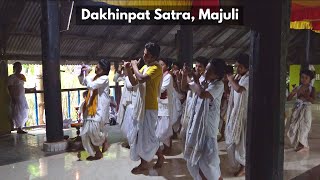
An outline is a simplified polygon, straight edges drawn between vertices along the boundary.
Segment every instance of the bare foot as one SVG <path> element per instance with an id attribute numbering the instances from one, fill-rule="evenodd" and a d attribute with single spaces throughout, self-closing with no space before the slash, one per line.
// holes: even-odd
<path id="1" fill-rule="evenodd" d="M 178 139 L 178 134 L 175 132 L 173 132 L 172 140 L 173 139 Z"/>
<path id="2" fill-rule="evenodd" d="M 164 155 L 169 155 L 171 152 L 171 147 L 169 147 L 165 145 L 164 144 L 164 148 L 162 152 Z"/>
<path id="3" fill-rule="evenodd" d="M 218 140 L 218 142 L 220 142 L 225 141 L 225 137 L 222 135 Z"/>
<path id="4" fill-rule="evenodd" d="M 158 156 L 158 159 L 154 167 L 156 169 L 161 168 L 163 164 L 165 159 L 163 155 L 159 155 L 161 156 Z"/>
<path id="5" fill-rule="evenodd" d="M 109 148 L 110 146 L 110 144 L 106 141 L 105 141 L 102 146 L 102 153 L 106 152 Z"/>
<path id="6" fill-rule="evenodd" d="M 142 165 L 144 164 L 140 164 L 140 165 L 132 169 L 131 173 L 135 174 L 139 174 L 144 173 L 142 172 L 148 170 L 148 168 L 147 164 Z"/>
<path id="7" fill-rule="evenodd" d="M 22 130 L 20 127 L 17 131 L 18 134 L 27 134 L 27 132 Z"/>
<path id="8" fill-rule="evenodd" d="M 308 147 L 304 147 L 296 151 L 299 153 L 306 152 L 310 151 L 309 150 L 309 148 Z"/>
<path id="9" fill-rule="evenodd" d="M 91 161 L 93 160 L 94 156 L 90 156 L 86 158 L 86 160 Z"/>
<path id="10" fill-rule="evenodd" d="M 125 148 L 130 149 L 130 147 L 128 143 L 129 142 L 125 142 L 120 145 Z"/>
<path id="11" fill-rule="evenodd" d="M 245 167 L 241 165 L 240 169 L 239 170 L 239 171 L 234 174 L 236 177 L 241 177 L 245 175 Z"/>

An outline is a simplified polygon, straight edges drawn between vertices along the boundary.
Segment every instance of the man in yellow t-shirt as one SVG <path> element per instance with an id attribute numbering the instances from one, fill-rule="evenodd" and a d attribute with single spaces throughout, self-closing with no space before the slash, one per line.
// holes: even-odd
<path id="1" fill-rule="evenodd" d="M 150 162 L 157 153 L 158 160 L 154 168 L 160 168 L 164 161 L 164 157 L 160 149 L 160 143 L 155 133 L 156 128 L 156 124 L 158 117 L 158 96 L 162 79 L 162 69 L 157 60 L 159 56 L 160 52 L 160 46 L 154 43 L 149 42 L 145 45 L 144 54 L 143 58 L 146 65 L 139 70 L 138 67 L 138 60 L 132 60 L 131 63 L 125 61 L 124 65 L 127 71 L 129 80 L 133 86 L 140 84 L 145 83 L 146 89 L 145 94 L 144 111 L 144 115 L 143 120 L 134 119 L 134 123 L 133 131 L 137 131 L 133 139 L 136 139 L 130 143 L 131 159 L 136 161 L 141 159 L 141 164 L 133 169 L 131 173 L 140 173 L 141 171 L 148 170 L 148 162 Z M 133 72 L 132 74 L 131 68 L 132 66 Z"/>

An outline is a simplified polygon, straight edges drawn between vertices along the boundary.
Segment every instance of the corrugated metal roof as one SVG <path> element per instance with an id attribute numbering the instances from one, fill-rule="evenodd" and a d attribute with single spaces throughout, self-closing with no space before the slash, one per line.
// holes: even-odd
<path id="1" fill-rule="evenodd" d="M 69 31 L 62 32 L 60 41 L 61 63 L 67 64 L 80 63 L 84 61 L 89 63 L 102 57 L 106 57 L 113 61 L 118 61 L 126 58 L 141 57 L 143 53 L 143 47 L 146 42 L 150 41 L 154 41 L 160 44 L 161 48 L 161 57 L 177 58 L 177 54 L 175 41 L 177 32 L 181 27 L 177 25 L 159 25 L 105 26 L 84 26 L 76 25 L 74 16 L 73 15 Z M 25 60 L 29 62 L 41 62 L 41 48 L 40 25 L 41 14 L 40 1 L 30 0 L 21 2 L 8 0 L 0 0 L 0 15 L 8 15 L 16 6 L 20 6 L 21 11 L 16 11 L 15 18 L 9 18 L 10 25 L 6 50 L 7 55 L 15 60 Z M 200 56 L 204 56 L 208 58 L 222 58 L 228 60 L 233 60 L 239 53 L 248 52 L 250 44 L 250 33 L 248 29 L 243 28 L 236 26 L 224 26 L 208 25 L 206 26 L 193 26 L 193 37 L 194 57 Z M 295 51 L 296 48 L 304 49 L 301 41 L 305 40 L 299 32 L 291 32 L 289 51 Z M 289 57 L 296 60 L 298 56 L 290 55 Z M 310 56 L 320 56 L 320 53 L 314 53 Z"/>

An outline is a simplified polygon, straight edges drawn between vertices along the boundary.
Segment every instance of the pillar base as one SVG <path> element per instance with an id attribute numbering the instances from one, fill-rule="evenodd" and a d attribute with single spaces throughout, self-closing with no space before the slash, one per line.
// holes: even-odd
<path id="1" fill-rule="evenodd" d="M 44 142 L 43 147 L 43 151 L 46 152 L 57 152 L 66 151 L 67 147 L 67 143 L 68 144 L 66 140 L 64 140 L 62 141 L 50 143 L 48 142 Z"/>

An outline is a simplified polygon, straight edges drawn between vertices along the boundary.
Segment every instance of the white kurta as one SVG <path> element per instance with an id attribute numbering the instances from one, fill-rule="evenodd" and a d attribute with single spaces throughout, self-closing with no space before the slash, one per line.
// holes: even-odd
<path id="1" fill-rule="evenodd" d="M 174 89 L 173 84 L 173 80 L 172 76 L 168 72 L 163 78 L 163 80 L 161 88 L 160 93 L 167 92 L 167 98 L 165 99 L 158 99 L 158 118 L 156 127 L 156 136 L 159 138 L 160 142 L 164 143 L 166 146 L 170 146 L 170 138 L 173 134 L 173 128 L 172 130 L 173 120 L 173 93 Z"/>
<path id="2" fill-rule="evenodd" d="M 24 81 L 20 79 L 14 74 L 8 77 L 8 86 L 12 86 L 14 90 L 13 91 L 15 92 L 12 92 L 13 96 L 11 98 L 11 117 L 13 121 L 15 127 L 18 128 L 23 127 L 28 119 L 28 106 L 25 95 Z"/>
<path id="3" fill-rule="evenodd" d="M 97 146 L 101 146 L 105 141 L 107 137 L 106 125 L 109 119 L 110 100 L 109 95 L 109 79 L 107 75 L 103 75 L 95 80 L 91 77 L 87 77 L 83 80 L 83 76 L 79 76 L 79 81 L 88 88 L 91 92 L 90 96 L 92 96 L 93 90 L 98 89 L 98 99 L 96 115 L 94 116 L 89 116 L 87 111 L 84 112 L 83 117 L 84 121 L 80 136 L 81 136 L 83 145 L 85 149 L 91 156 L 95 156 L 95 152 L 92 145 Z"/>
<path id="4" fill-rule="evenodd" d="M 305 102 L 299 99 L 297 99 L 297 100 L 292 111 L 292 113 L 289 122 L 289 129 L 287 133 L 287 135 L 292 145 L 296 148 L 300 142 L 304 147 L 309 147 L 308 142 L 308 135 L 310 131 L 312 122 L 312 115 L 311 102 Z M 311 85 L 309 89 L 310 93 L 312 90 L 312 86 Z M 297 87 L 300 88 L 300 87 L 301 86 Z"/>
<path id="5" fill-rule="evenodd" d="M 219 121 L 220 121 L 220 104 L 224 89 L 224 84 L 220 81 L 215 81 L 210 83 L 206 89 L 212 96 L 214 98 L 212 100 L 208 99 L 202 99 L 196 95 L 192 107 L 192 114 L 188 126 L 185 149 L 185 157 L 187 161 L 187 166 L 190 173 L 194 179 L 202 179 L 199 173 L 199 169 L 201 170 L 207 179 L 218 180 L 221 175 L 220 168 L 220 161 L 218 153 L 218 145 L 216 137 L 217 137 Z M 190 84 L 192 90 L 193 84 Z"/>
<path id="6" fill-rule="evenodd" d="M 228 106 L 227 115 L 225 134 L 226 139 L 227 151 L 230 162 L 233 167 L 238 167 L 241 163 L 241 165 L 245 166 L 245 159 L 246 133 L 247 117 L 249 86 L 249 72 L 242 76 L 238 84 L 246 89 L 246 90 L 239 93 L 231 88 Z"/>

